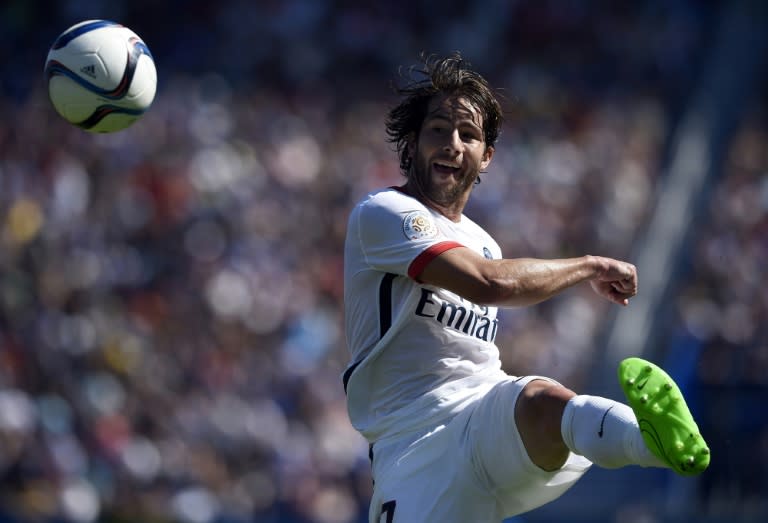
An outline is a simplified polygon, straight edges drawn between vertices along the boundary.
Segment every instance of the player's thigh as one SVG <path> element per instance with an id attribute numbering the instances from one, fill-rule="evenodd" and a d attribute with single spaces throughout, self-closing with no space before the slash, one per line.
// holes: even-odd
<path id="1" fill-rule="evenodd" d="M 465 443 L 472 458 L 476 476 L 485 479 L 487 490 L 497 493 L 497 501 L 505 517 L 522 513 L 542 505 L 558 497 L 575 483 L 590 466 L 590 461 L 571 453 L 563 467 L 558 470 L 549 472 L 535 465 L 530 459 L 516 425 L 514 413 L 516 403 L 524 387 L 531 381 L 538 379 L 553 381 L 536 375 L 522 378 L 511 378 L 499 383 L 484 396 L 473 409 L 467 426 Z"/>
<path id="2" fill-rule="evenodd" d="M 472 413 L 467 432 L 468 444 L 476 464 L 480 469 L 479 474 L 488 478 L 492 489 L 518 484 L 523 484 L 531 480 L 531 476 L 537 476 L 543 471 L 532 462 L 527 452 L 515 420 L 515 406 L 525 386 L 535 379 L 544 379 L 534 376 L 507 380 L 496 385 L 478 404 Z"/>
<path id="3" fill-rule="evenodd" d="M 371 523 L 400 523 L 429 522 L 449 523 L 490 522 L 499 520 L 495 498 L 485 491 L 472 484 L 448 483 L 444 477 L 435 476 L 412 481 L 402 481 L 394 488 L 375 488 L 369 514 Z"/>
<path id="4" fill-rule="evenodd" d="M 370 523 L 406 523 L 423 522 L 458 523 L 490 521 L 498 520 L 496 498 L 477 480 L 471 460 L 461 446 L 465 422 L 459 421 L 423 438 L 395 456 L 384 456 L 386 449 L 378 455 L 374 445 L 374 492 L 369 513 Z"/>

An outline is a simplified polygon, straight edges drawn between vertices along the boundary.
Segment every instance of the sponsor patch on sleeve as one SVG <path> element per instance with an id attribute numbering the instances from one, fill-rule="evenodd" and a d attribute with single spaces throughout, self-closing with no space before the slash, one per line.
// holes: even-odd
<path id="1" fill-rule="evenodd" d="M 431 215 L 425 211 L 417 210 L 409 213 L 404 217 L 403 224 L 403 231 L 406 237 L 410 240 L 426 239 L 435 237 L 439 233 Z"/>

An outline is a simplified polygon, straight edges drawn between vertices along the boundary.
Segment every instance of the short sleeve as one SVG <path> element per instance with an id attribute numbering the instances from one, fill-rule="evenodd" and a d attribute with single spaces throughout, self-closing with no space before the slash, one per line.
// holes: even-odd
<path id="1" fill-rule="evenodd" d="M 390 191 L 378 195 L 362 204 L 358 209 L 358 230 L 360 246 L 366 263 L 375 270 L 409 276 L 415 280 L 428 262 L 441 253 L 460 244 L 445 237 L 441 232 L 435 217 L 428 209 L 412 198 Z"/>

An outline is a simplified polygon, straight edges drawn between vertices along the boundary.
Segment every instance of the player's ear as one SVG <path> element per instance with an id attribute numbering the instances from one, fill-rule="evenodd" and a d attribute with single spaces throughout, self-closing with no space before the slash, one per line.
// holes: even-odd
<path id="1" fill-rule="evenodd" d="M 487 168 L 491 161 L 495 151 L 495 147 L 491 146 L 486 148 L 483 157 L 480 164 L 480 170 L 483 171 Z"/>

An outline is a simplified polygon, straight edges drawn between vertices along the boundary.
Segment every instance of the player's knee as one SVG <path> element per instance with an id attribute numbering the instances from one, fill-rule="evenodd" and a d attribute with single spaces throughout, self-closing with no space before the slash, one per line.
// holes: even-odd
<path id="1" fill-rule="evenodd" d="M 529 456 L 534 464 L 546 470 L 554 470 L 562 466 L 567 458 L 569 450 L 563 441 L 561 433 L 561 422 L 564 409 L 567 401 L 576 394 L 562 385 L 543 380 L 535 380 L 527 384 L 518 399 L 515 409 L 515 418 L 517 426 Z"/>
<path id="2" fill-rule="evenodd" d="M 559 426 L 563 411 L 567 402 L 576 395 L 573 391 L 559 384 L 547 380 L 539 379 L 530 382 L 522 390 L 516 406 L 517 413 L 530 417 L 535 422 L 548 425 L 552 423 L 557 424 L 559 434 Z"/>

